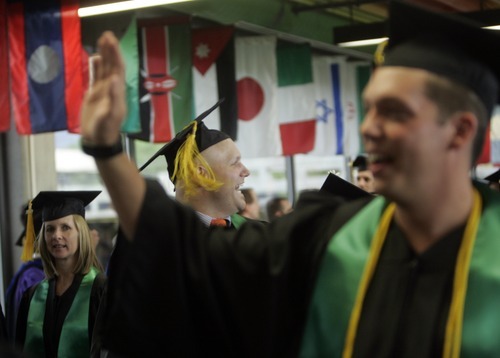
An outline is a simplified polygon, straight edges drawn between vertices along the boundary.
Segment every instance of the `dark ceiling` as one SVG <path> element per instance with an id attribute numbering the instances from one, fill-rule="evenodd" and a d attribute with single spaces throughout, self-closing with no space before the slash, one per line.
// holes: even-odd
<path id="1" fill-rule="evenodd" d="M 387 9 L 389 0 L 288 0 L 292 5 L 293 12 L 299 13 L 313 11 L 325 11 L 350 20 L 354 23 L 370 23 L 386 19 L 388 14 Z M 493 10 L 500 10 L 500 0 L 407 0 L 408 3 L 413 3 L 421 5 L 433 10 L 442 12 L 465 13 L 487 12 Z"/>
<path id="2" fill-rule="evenodd" d="M 196 21 L 209 21 L 221 24 L 233 24 L 240 29 L 262 34 L 266 34 L 272 31 L 279 36 L 286 39 L 300 41 L 307 40 L 316 48 L 363 59 L 370 58 L 376 46 L 366 46 L 362 48 L 350 49 L 341 49 L 334 45 L 340 37 L 338 33 L 333 33 L 340 28 L 351 35 L 355 30 L 349 25 L 375 25 L 379 27 L 380 23 L 387 19 L 389 0 L 197 0 L 178 4 L 164 5 L 137 12 L 139 18 L 162 17 L 167 16 L 171 11 L 189 15 Z M 496 25 L 500 23 L 500 0 L 406 0 L 407 2 L 425 6 L 435 11 L 477 15 L 479 13 L 492 15 Z M 81 5 L 85 6 L 115 2 L 120 0 L 80 0 Z M 492 24 L 491 18 L 488 24 L 483 22 L 487 26 Z M 323 45 L 331 46 L 326 49 Z M 291 39 L 286 36 L 295 36 Z M 370 29 L 372 35 L 374 31 Z"/>

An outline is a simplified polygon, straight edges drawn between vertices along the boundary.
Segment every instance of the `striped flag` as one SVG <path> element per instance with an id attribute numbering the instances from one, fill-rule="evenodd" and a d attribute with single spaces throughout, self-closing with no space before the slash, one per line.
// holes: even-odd
<path id="1" fill-rule="evenodd" d="M 192 98 L 192 71 L 190 29 L 189 24 L 177 24 L 168 26 L 160 25 L 145 26 L 141 30 L 140 54 L 141 84 L 139 89 L 140 99 L 141 133 L 129 135 L 133 138 L 157 143 L 170 141 L 178 130 L 179 131 L 192 120 L 194 104 Z"/>
<path id="2" fill-rule="evenodd" d="M 345 108 L 344 99 L 342 93 L 341 73 L 344 73 L 346 69 L 346 58 L 339 56 L 314 56 L 313 61 L 313 70 L 315 83 L 315 87 L 314 91 L 315 95 L 316 119 L 316 131 L 317 133 L 314 150 L 309 153 L 317 156 L 329 155 L 338 155 L 343 153 L 344 114 Z"/>
<path id="3" fill-rule="evenodd" d="M 0 0 L 0 78 L 3 80 L 0 80 L 0 132 L 4 132 L 10 130 L 10 114 L 9 81 L 8 55 L 7 42 L 7 26 L 6 3 L 4 0 Z"/>
<path id="4" fill-rule="evenodd" d="M 48 0 L 44 1 L 28 0 L 23 2 L 15 1 L 8 4 L 9 55 L 11 76 L 12 108 L 17 130 L 21 134 L 30 134 L 55 131 L 67 129 L 71 132 L 79 132 L 79 114 L 84 91 L 83 84 L 80 27 L 80 22 L 77 12 L 79 5 L 77 0 Z"/>
<path id="5" fill-rule="evenodd" d="M 342 87 L 345 107 L 343 121 L 344 130 L 343 137 L 343 155 L 353 158 L 362 151 L 362 145 L 360 135 L 360 126 L 363 116 L 362 106 L 361 95 L 369 77 L 361 78 L 361 77 L 364 72 L 360 69 L 369 69 L 370 65 L 365 62 L 348 62 L 346 67 L 345 76 L 345 81 L 342 81 Z"/>
<path id="6" fill-rule="evenodd" d="M 356 76 L 357 98 L 357 106 L 358 124 L 359 127 L 364 119 L 365 108 L 364 110 L 362 95 L 363 91 L 367 84 L 370 78 L 372 70 L 372 65 L 368 63 L 364 62 L 358 62 L 353 64 L 356 68 Z M 359 148 L 359 153 L 365 153 L 364 148 L 363 143 L 364 142 L 360 141 Z"/>
<path id="7" fill-rule="evenodd" d="M 126 74 L 127 116 L 122 124 L 121 131 L 125 133 L 137 133 L 141 131 L 141 127 L 139 111 L 139 57 L 138 46 L 137 23 L 136 15 L 132 13 L 117 13 L 115 14 L 110 14 L 105 17 L 85 17 L 81 19 L 82 29 L 82 42 L 85 50 L 84 55 L 87 63 L 84 62 L 84 82 L 93 77 L 88 68 L 89 55 L 97 52 L 96 44 L 99 37 L 104 31 L 112 31 L 119 40 L 119 42 L 126 68 Z"/>
<path id="8" fill-rule="evenodd" d="M 133 16 L 123 34 L 120 38 L 120 47 L 123 55 L 126 68 L 126 74 L 125 72 L 126 82 L 127 106 L 127 116 L 122 124 L 121 131 L 125 133 L 136 133 L 141 132 L 141 127 L 139 111 L 139 59 L 137 33 L 136 18 L 137 17 Z"/>
<path id="9" fill-rule="evenodd" d="M 311 47 L 307 44 L 299 44 L 279 42 L 276 49 L 278 78 L 277 101 L 278 115 L 282 146 L 282 155 L 291 155 L 310 152 L 314 147 L 316 130 L 315 110 L 314 103 L 315 98 L 311 56 Z"/>
<path id="10" fill-rule="evenodd" d="M 317 134 L 315 148 L 310 154 L 319 156 L 326 155 L 344 155 L 353 157 L 362 151 L 359 127 L 363 116 L 361 93 L 368 80 L 370 72 L 370 64 L 358 62 L 354 63 L 347 62 L 345 57 L 339 56 L 314 56 L 313 63 L 316 99 L 316 130 Z"/>
<path id="11" fill-rule="evenodd" d="M 192 31 L 193 80 L 195 99 L 196 117 L 209 108 L 221 98 L 225 99 L 217 110 L 203 121 L 209 128 L 218 129 L 236 139 L 237 117 L 236 77 L 235 69 L 234 27 L 230 26 L 218 26 L 216 27 L 196 29 Z"/>
<path id="12" fill-rule="evenodd" d="M 496 106 L 495 108 L 490 122 L 489 131 L 486 136 L 489 137 L 491 152 L 490 158 L 491 163 L 496 165 L 500 165 L 500 106 Z"/>
<path id="13" fill-rule="evenodd" d="M 235 42 L 238 104 L 238 135 L 237 144 L 244 158 L 249 158 L 267 157 L 281 155 L 282 149 L 276 107 L 277 70 L 276 65 L 276 36 L 249 36 L 247 37 L 237 37 Z"/>

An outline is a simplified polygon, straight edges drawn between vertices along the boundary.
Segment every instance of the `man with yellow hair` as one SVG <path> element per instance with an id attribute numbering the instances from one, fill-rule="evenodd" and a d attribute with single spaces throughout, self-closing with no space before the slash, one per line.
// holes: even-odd
<path id="1" fill-rule="evenodd" d="M 140 172 L 159 156 L 163 155 L 166 159 L 170 179 L 175 186 L 176 200 L 194 209 L 203 223 L 207 225 L 225 226 L 238 228 L 246 219 L 236 213 L 245 208 L 246 204 L 241 188 L 245 178 L 251 174 L 241 161 L 241 155 L 235 143 L 228 135 L 221 131 L 207 128 L 202 120 L 215 109 L 219 106 L 219 102 L 190 123 L 187 128 L 178 133 L 175 138 L 166 144 L 141 167 Z"/>

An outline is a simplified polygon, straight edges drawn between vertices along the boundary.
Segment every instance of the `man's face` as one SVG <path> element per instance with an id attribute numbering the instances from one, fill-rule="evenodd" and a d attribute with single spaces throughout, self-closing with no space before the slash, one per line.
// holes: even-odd
<path id="1" fill-rule="evenodd" d="M 217 210 L 221 212 L 221 216 L 231 215 L 245 208 L 245 199 L 240 189 L 246 177 L 250 175 L 249 170 L 242 164 L 240 153 L 234 142 L 230 139 L 226 139 L 204 150 L 202 154 L 212 169 L 217 180 L 224 184 L 215 192 L 210 192 L 210 199 L 212 202 L 212 206 L 217 207 Z"/>
<path id="2" fill-rule="evenodd" d="M 374 177 L 371 171 L 367 170 L 361 170 L 357 172 L 356 181 L 356 185 L 362 189 L 370 193 L 372 193 L 375 191 L 374 186 Z"/>
<path id="3" fill-rule="evenodd" d="M 422 193 L 436 186 L 443 177 L 443 170 L 447 170 L 445 153 L 449 150 L 451 139 L 455 130 L 448 121 L 443 124 L 438 124 L 438 106 L 427 97 L 424 92 L 426 80 L 430 74 L 422 70 L 399 67 L 381 67 L 374 72 L 370 81 L 365 89 L 364 98 L 366 113 L 361 129 L 366 151 L 369 155 L 369 168 L 375 179 L 374 191 L 392 199 L 407 200 L 414 200 Z"/>

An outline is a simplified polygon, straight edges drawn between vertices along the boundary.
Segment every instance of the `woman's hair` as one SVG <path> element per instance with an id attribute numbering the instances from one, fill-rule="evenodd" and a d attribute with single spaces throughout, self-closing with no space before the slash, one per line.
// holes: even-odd
<path id="1" fill-rule="evenodd" d="M 102 272 L 103 270 L 102 266 L 97 257 L 91 236 L 90 229 L 85 219 L 79 215 L 72 215 L 78 235 L 78 248 L 75 254 L 76 258 L 76 262 L 73 273 L 78 274 L 87 274 L 90 270 L 92 266 Z M 47 249 L 47 244 L 45 240 L 45 223 L 43 223 L 39 236 L 37 239 L 38 245 L 38 250 L 42 259 L 45 274 L 49 279 L 59 275 L 54 263 L 54 259 Z"/>
<path id="2" fill-rule="evenodd" d="M 439 76 L 434 75 L 429 77 L 426 87 L 426 93 L 427 97 L 438 105 L 441 121 L 445 121 L 449 117 L 458 112 L 471 112 L 475 114 L 478 120 L 477 132 L 474 139 L 472 154 L 472 166 L 480 156 L 483 147 L 487 126 L 490 119 L 486 108 L 483 103 L 475 93 L 461 85 Z"/>

